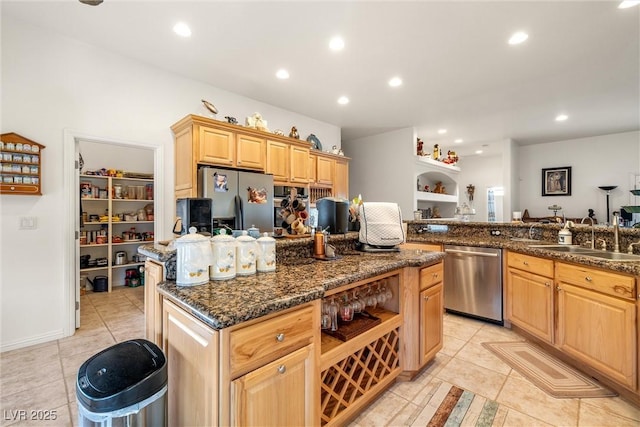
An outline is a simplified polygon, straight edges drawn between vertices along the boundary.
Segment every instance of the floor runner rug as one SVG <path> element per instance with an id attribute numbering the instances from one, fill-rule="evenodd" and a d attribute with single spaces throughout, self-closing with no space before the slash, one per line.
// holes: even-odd
<path id="1" fill-rule="evenodd" d="M 456 386 L 452 386 L 427 425 L 429 427 L 457 427 L 462 424 L 467 425 L 473 425 L 477 427 L 487 427 L 492 426 L 495 417 L 499 406 L 497 402 L 490 400 L 486 400 L 482 404 L 483 397 L 480 403 L 482 406 L 479 412 L 470 409 L 473 401 L 475 397 L 474 393 L 462 389 Z"/>
<path id="2" fill-rule="evenodd" d="M 587 398 L 616 396 L 616 393 L 602 386 L 598 382 L 545 352 L 539 347 L 529 342 L 520 341 L 518 342 L 485 342 L 483 345 L 512 368 L 525 377 L 538 387 L 555 398 Z"/>

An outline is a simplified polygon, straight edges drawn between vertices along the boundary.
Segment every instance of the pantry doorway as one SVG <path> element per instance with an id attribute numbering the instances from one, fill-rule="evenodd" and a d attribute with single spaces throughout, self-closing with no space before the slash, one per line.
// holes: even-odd
<path id="1" fill-rule="evenodd" d="M 65 253 L 65 310 L 67 317 L 65 336 L 73 335 L 80 326 L 80 295 L 81 277 L 84 282 L 90 274 L 94 279 L 98 275 L 108 278 L 109 289 L 114 281 L 124 281 L 125 268 L 114 268 L 116 252 L 130 251 L 132 256 L 136 251 L 136 247 L 125 244 L 121 247 L 112 245 L 112 235 L 122 234 L 121 223 L 117 228 L 108 222 L 107 228 L 111 234 L 107 236 L 107 244 L 94 248 L 79 244 L 81 233 L 86 236 L 86 230 L 104 228 L 99 224 L 92 227 L 84 227 L 81 211 L 93 210 L 99 213 L 99 207 L 95 206 L 101 203 L 108 207 L 107 213 L 111 215 L 127 208 L 116 209 L 114 201 L 108 196 L 104 202 L 99 193 L 95 200 L 81 199 L 81 192 L 81 165 L 83 174 L 104 168 L 125 170 L 136 172 L 136 163 L 131 161 L 132 154 L 148 156 L 141 168 L 152 175 L 152 180 L 140 182 L 151 184 L 154 196 L 152 201 L 143 205 L 153 204 L 153 222 L 145 222 L 146 233 L 152 232 L 154 236 L 158 236 L 157 229 L 165 220 L 165 210 L 162 203 L 165 186 L 164 174 L 159 172 L 164 170 L 164 148 L 162 144 L 119 140 L 115 138 L 98 137 L 77 131 L 64 130 L 64 183 L 67 217 L 64 229 Z M 101 251 L 105 253 L 99 253 L 101 261 L 107 260 L 107 265 L 88 270 L 86 265 L 81 265 L 81 255 L 96 254 Z M 107 178 L 101 178 L 105 183 L 109 181 L 116 182 Z M 107 190 L 106 184 L 97 186 Z M 140 184 L 133 180 L 130 184 Z M 95 179 L 99 184 L 101 179 Z M 91 204 L 95 205 L 88 209 Z"/>

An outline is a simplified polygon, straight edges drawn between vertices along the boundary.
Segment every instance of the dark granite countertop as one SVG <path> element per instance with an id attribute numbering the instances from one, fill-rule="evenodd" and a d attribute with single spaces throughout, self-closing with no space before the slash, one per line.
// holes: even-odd
<path id="1" fill-rule="evenodd" d="M 187 287 L 178 286 L 172 281 L 166 281 L 159 284 L 158 291 L 179 304 L 214 329 L 222 329 L 252 319 L 308 302 L 323 297 L 326 291 L 354 282 L 405 267 L 418 267 L 432 265 L 443 259 L 445 255 L 440 252 L 427 252 L 403 249 L 399 252 L 389 253 L 362 253 L 350 252 L 333 261 L 316 261 L 309 258 L 304 258 L 285 264 L 278 264 L 276 272 L 252 275 L 225 281 L 211 281 L 202 285 Z"/>

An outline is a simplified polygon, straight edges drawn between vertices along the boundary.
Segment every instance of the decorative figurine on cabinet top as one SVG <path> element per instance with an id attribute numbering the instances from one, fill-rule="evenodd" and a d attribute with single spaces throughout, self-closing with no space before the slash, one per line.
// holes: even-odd
<path id="1" fill-rule="evenodd" d="M 225 118 L 229 124 L 236 124 L 238 123 L 236 118 L 234 117 L 229 116 L 225 116 Z"/>
<path id="2" fill-rule="evenodd" d="M 254 128 L 262 131 L 269 132 L 269 130 L 267 126 L 267 121 L 263 119 L 260 113 L 257 112 L 253 114 L 253 115 L 246 118 L 246 126 L 250 128 Z"/>
<path id="3" fill-rule="evenodd" d="M 417 154 L 418 156 L 422 156 L 424 155 L 423 146 L 423 141 L 419 138 L 417 138 Z"/>
<path id="4" fill-rule="evenodd" d="M 280 136 L 285 136 L 284 131 L 280 130 L 281 129 L 277 129 L 273 131 L 273 134 Z"/>
<path id="5" fill-rule="evenodd" d="M 294 125 L 291 129 L 290 134 L 289 132 L 289 137 L 297 139 L 299 139 L 299 136 L 297 128 Z"/>
<path id="6" fill-rule="evenodd" d="M 214 105 L 207 101 L 203 99 L 201 101 L 207 110 L 214 114 L 217 114 L 218 112 L 217 108 Z"/>

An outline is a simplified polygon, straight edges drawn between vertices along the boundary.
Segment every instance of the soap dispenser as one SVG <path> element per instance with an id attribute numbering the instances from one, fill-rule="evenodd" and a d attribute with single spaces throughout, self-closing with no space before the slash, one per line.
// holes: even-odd
<path id="1" fill-rule="evenodd" d="M 572 243 L 572 233 L 569 228 L 569 227 L 574 225 L 571 221 L 566 221 L 564 228 L 561 229 L 558 234 L 558 243 L 560 244 L 571 245 Z"/>

